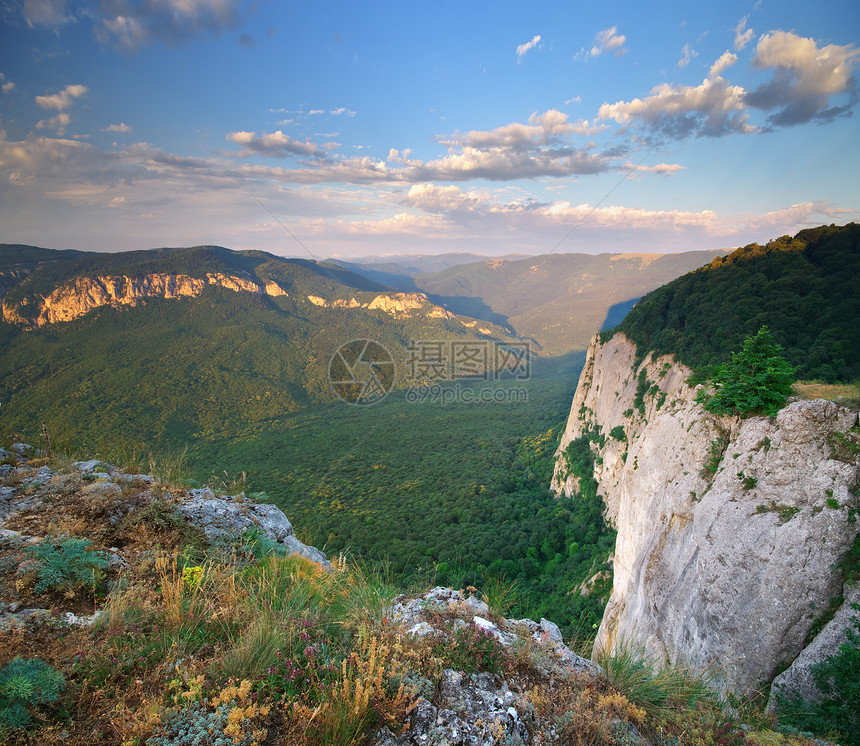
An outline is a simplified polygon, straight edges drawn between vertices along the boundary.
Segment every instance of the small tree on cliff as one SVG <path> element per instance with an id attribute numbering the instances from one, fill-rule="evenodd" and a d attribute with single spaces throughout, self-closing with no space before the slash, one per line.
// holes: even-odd
<path id="1" fill-rule="evenodd" d="M 756 414 L 774 415 L 785 403 L 787 396 L 791 394 L 795 370 L 781 354 L 782 348 L 774 341 L 767 326 L 762 326 L 755 336 L 746 339 L 740 352 L 732 353 L 731 361 L 717 368 L 712 380 L 714 392 L 702 390 L 696 398 L 707 410 L 719 414 L 738 414 L 745 416 Z"/>

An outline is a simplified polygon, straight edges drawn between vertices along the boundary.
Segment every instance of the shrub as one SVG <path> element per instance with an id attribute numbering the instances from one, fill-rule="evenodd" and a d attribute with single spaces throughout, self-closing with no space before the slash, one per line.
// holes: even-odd
<path id="1" fill-rule="evenodd" d="M 49 703 L 56 701 L 64 684 L 63 676 L 49 665 L 37 658 L 26 660 L 17 657 L 0 670 L 0 732 L 9 729 L 21 729 L 30 722 L 29 705 Z"/>
<path id="2" fill-rule="evenodd" d="M 738 414 L 745 416 L 759 413 L 773 415 L 782 407 L 791 391 L 795 370 L 781 355 L 782 348 L 774 342 L 767 326 L 762 326 L 756 335 L 745 340 L 741 352 L 733 353 L 730 362 L 717 368 L 712 380 L 715 393 L 709 393 L 705 390 L 700 391 L 696 398 L 707 410 L 717 414 Z"/>
<path id="3" fill-rule="evenodd" d="M 835 736 L 843 746 L 860 746 L 860 633 L 860 619 L 852 617 L 851 624 L 857 631 L 846 629 L 848 641 L 840 646 L 839 652 L 812 666 L 811 671 L 816 685 L 823 695 L 819 702 L 806 702 L 799 697 L 788 697 L 778 694 L 777 699 L 780 709 L 780 723 L 822 735 Z M 852 607 L 860 612 L 860 605 L 852 603 Z"/>
<path id="4" fill-rule="evenodd" d="M 455 630 L 452 641 L 450 645 L 440 645 L 436 652 L 450 663 L 453 667 L 466 673 L 476 673 L 484 671 L 494 674 L 502 674 L 504 667 L 504 648 L 491 632 L 475 624 L 468 624 Z"/>
<path id="5" fill-rule="evenodd" d="M 109 556 L 106 552 L 89 551 L 92 542 L 88 539 L 71 537 L 63 540 L 57 544 L 46 541 L 28 548 L 27 553 L 33 556 L 37 563 L 37 581 L 34 589 L 37 594 L 48 590 L 69 591 L 84 586 L 94 584 L 102 579 L 102 572 L 109 564 Z"/>
<path id="6" fill-rule="evenodd" d="M 624 429 L 623 425 L 617 425 L 610 431 L 609 436 L 619 441 L 625 442 L 627 439 Z"/>

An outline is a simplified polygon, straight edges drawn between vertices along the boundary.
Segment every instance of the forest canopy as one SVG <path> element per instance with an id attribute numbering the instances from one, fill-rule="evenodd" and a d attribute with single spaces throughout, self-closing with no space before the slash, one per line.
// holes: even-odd
<path id="1" fill-rule="evenodd" d="M 617 328 L 637 343 L 641 356 L 651 349 L 659 354 L 672 354 L 695 370 L 727 362 L 734 350 L 766 324 L 800 379 L 816 379 L 830 382 L 853 380 L 860 376 L 860 296 L 856 279 L 860 276 L 860 225 L 852 223 L 842 226 L 823 226 L 773 240 L 763 246 L 754 243 L 739 249 L 669 283 L 643 297 Z"/>

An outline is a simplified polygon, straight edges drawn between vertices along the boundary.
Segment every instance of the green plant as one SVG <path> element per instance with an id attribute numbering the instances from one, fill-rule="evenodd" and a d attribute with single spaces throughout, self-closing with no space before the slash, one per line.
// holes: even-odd
<path id="1" fill-rule="evenodd" d="M 610 437 L 622 442 L 626 442 L 627 440 L 626 434 L 623 425 L 616 425 L 609 433 Z"/>
<path id="2" fill-rule="evenodd" d="M 748 491 L 755 488 L 757 484 L 757 478 L 750 476 L 744 474 L 744 472 L 738 472 L 737 475 L 738 479 L 741 480 L 744 491 Z"/>
<path id="3" fill-rule="evenodd" d="M 483 595 L 483 599 L 488 605 L 492 611 L 500 616 L 505 616 L 518 601 L 518 580 L 509 581 L 504 573 L 500 575 L 484 575 L 481 589 Z"/>
<path id="4" fill-rule="evenodd" d="M 455 629 L 451 642 L 437 645 L 435 652 L 441 658 L 447 661 L 452 667 L 467 673 L 474 673 L 485 671 L 494 674 L 501 674 L 504 668 L 504 648 L 491 632 L 475 624 L 467 624 Z"/>
<path id="5" fill-rule="evenodd" d="M 855 628 L 846 630 L 847 641 L 840 646 L 839 652 L 812 666 L 811 671 L 814 681 L 822 696 L 819 701 L 805 701 L 801 697 L 777 693 L 780 724 L 785 724 L 829 738 L 847 746 L 858 746 L 860 742 L 860 633 L 860 619 L 852 616 L 851 625 Z M 852 604 L 853 609 L 860 611 L 860 604 Z"/>
<path id="6" fill-rule="evenodd" d="M 708 685 L 706 676 L 700 675 L 680 665 L 666 665 L 658 667 L 653 664 L 644 650 L 628 643 L 619 643 L 611 653 L 603 650 L 594 660 L 603 668 L 605 680 L 611 687 L 622 694 L 630 702 L 642 708 L 649 716 L 660 717 L 670 713 L 677 708 L 694 708 L 699 700 L 711 700 L 715 696 Z"/>
<path id="7" fill-rule="evenodd" d="M 634 408 L 638 409 L 640 413 L 644 416 L 645 412 L 645 407 L 644 398 L 649 392 L 649 388 L 651 384 L 647 377 L 647 368 L 642 368 L 638 374 L 637 383 L 637 387 L 634 399 Z"/>
<path id="8" fill-rule="evenodd" d="M 88 550 L 92 543 L 89 539 L 71 537 L 54 544 L 46 540 L 25 550 L 37 561 L 36 573 L 37 581 L 34 589 L 37 594 L 47 590 L 68 591 L 89 585 L 94 586 L 103 580 L 103 571 L 109 564 L 109 554 L 105 552 Z"/>
<path id="9" fill-rule="evenodd" d="M 726 435 L 711 441 L 709 448 L 709 457 L 701 469 L 700 476 L 705 479 L 712 481 L 718 470 L 721 463 L 730 438 Z"/>
<path id="10" fill-rule="evenodd" d="M 785 523 L 792 519 L 800 510 L 798 507 L 779 504 L 772 500 L 767 505 L 763 504 L 757 505 L 755 514 L 772 513 L 776 513 L 779 517 L 780 525 Z"/>
<path id="11" fill-rule="evenodd" d="M 860 427 L 855 426 L 845 433 L 835 431 L 828 436 L 827 442 L 831 449 L 831 458 L 850 463 L 860 454 Z"/>
<path id="12" fill-rule="evenodd" d="M 29 724 L 31 717 L 28 707 L 37 704 L 51 703 L 57 700 L 64 685 L 64 677 L 52 667 L 38 658 L 26 660 L 17 657 L 0 670 L 0 732 L 9 729 L 20 729 Z"/>
<path id="13" fill-rule="evenodd" d="M 745 417 L 754 414 L 775 414 L 785 403 L 794 380 L 795 368 L 789 364 L 781 354 L 782 348 L 775 343 L 767 326 L 762 326 L 755 336 L 746 339 L 740 352 L 733 352 L 730 362 L 718 367 L 712 379 L 714 393 L 709 393 L 705 388 L 697 394 L 696 401 L 702 404 L 708 411 L 718 414 L 738 414 Z"/>

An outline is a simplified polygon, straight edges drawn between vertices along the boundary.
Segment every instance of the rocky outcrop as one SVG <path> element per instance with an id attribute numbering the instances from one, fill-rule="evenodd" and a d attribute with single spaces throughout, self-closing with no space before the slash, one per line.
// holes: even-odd
<path id="1" fill-rule="evenodd" d="M 116 276 L 78 277 L 58 287 L 47 296 L 27 297 L 18 302 L 2 301 L 2 316 L 5 321 L 31 328 L 36 328 L 53 323 L 74 320 L 97 308 L 105 306 L 134 306 L 148 298 L 172 299 L 199 296 L 207 286 L 215 286 L 238 292 L 247 292 L 275 297 L 288 295 L 277 283 L 270 281 L 260 283 L 247 279 L 221 273 L 208 273 L 200 278 L 178 274 L 152 273 L 140 277 Z"/>
<path id="2" fill-rule="evenodd" d="M 322 551 L 302 543 L 295 537 L 292 525 L 283 512 L 274 505 L 256 502 L 242 494 L 235 496 L 216 495 L 210 488 L 189 490 L 187 497 L 178 505 L 178 510 L 190 524 L 202 528 L 210 542 L 241 537 L 250 530 L 255 530 L 274 544 L 283 547 L 287 554 L 298 554 L 326 566 L 330 564 Z"/>
<path id="3" fill-rule="evenodd" d="M 635 345 L 619 333 L 605 343 L 593 339 L 557 457 L 553 485 L 560 493 L 576 494 L 577 477 L 569 474 L 563 453 L 574 440 L 589 436 L 595 457 L 594 474 L 610 520 L 618 530 L 612 590 L 595 646 L 611 649 L 627 644 L 642 646 L 657 662 L 683 663 L 714 671 L 716 683 L 742 693 L 753 691 L 760 682 L 767 682 L 799 656 L 818 616 L 843 589 L 838 563 L 858 535 L 858 524 L 850 519 L 857 506 L 858 457 L 836 459 L 831 444 L 838 438 L 860 440 L 855 430 L 857 413 L 828 401 L 795 401 L 772 418 L 733 418 L 712 416 L 695 403 L 696 390 L 685 382 L 692 372 L 669 357 L 637 359 Z"/>
<path id="4" fill-rule="evenodd" d="M 139 509 L 150 507 L 155 501 L 174 511 L 189 525 L 201 529 L 210 543 L 228 543 L 241 541 L 251 529 L 270 543 L 272 549 L 288 554 L 298 554 L 327 567 L 331 566 L 323 552 L 298 540 L 289 520 L 277 506 L 258 502 L 241 493 L 237 495 L 217 495 L 210 488 L 181 490 L 175 488 L 152 490 L 159 480 L 151 475 L 126 473 L 117 467 L 96 459 L 75 462 L 70 465 L 70 474 L 62 476 L 48 466 L 30 467 L 28 456 L 35 451 L 28 445 L 16 443 L 0 457 L 0 461 L 14 459 L 16 463 L 0 465 L 0 475 L 20 484 L 16 487 L 0 485 L 0 543 L 30 543 L 41 540 L 7 528 L 10 519 L 28 516 L 25 521 L 34 521 L 37 525 L 61 520 L 52 515 L 52 495 L 60 489 L 76 498 L 77 505 L 101 506 L 104 521 L 113 527 Z"/>
<path id="5" fill-rule="evenodd" d="M 491 746 L 502 743 L 544 743 L 540 736 L 533 739 L 534 731 L 538 731 L 534 707 L 521 683 L 488 673 L 467 673 L 449 668 L 442 671 L 441 679 L 435 687 L 430 681 L 410 683 L 418 700 L 403 731 L 395 736 L 387 727 L 380 730 L 373 742 L 377 746 Z M 549 680 L 560 681 L 593 676 L 602 672 L 598 666 L 572 652 L 564 643 L 558 627 L 546 619 L 540 621 L 503 619 L 495 615 L 484 601 L 449 588 L 437 587 L 419 596 L 399 596 L 388 611 L 389 623 L 404 629 L 407 637 L 426 637 L 443 644 L 450 641 L 457 631 L 467 629 L 495 640 L 503 650 L 529 643 L 537 653 L 542 676 Z"/>
<path id="6" fill-rule="evenodd" d="M 840 647 L 848 641 L 846 631 L 850 629 L 857 633 L 855 623 L 860 617 L 860 584 L 845 588 L 844 601 L 832 620 L 828 622 L 810 644 L 804 649 L 787 670 L 780 674 L 773 680 L 768 710 L 773 712 L 779 709 L 779 695 L 799 696 L 806 701 L 818 701 L 822 695 L 815 682 L 813 671 L 814 666 L 838 651 Z"/>
<path id="7" fill-rule="evenodd" d="M 307 295 L 308 301 L 317 306 L 328 308 L 364 308 L 370 310 L 378 310 L 397 318 L 411 318 L 416 311 L 424 311 L 426 316 L 430 318 L 455 318 L 452 314 L 443 308 L 430 302 L 426 295 L 422 293 L 383 293 L 366 302 L 361 302 L 354 298 L 329 301 L 324 298 L 314 295 Z"/>
<path id="8" fill-rule="evenodd" d="M 374 746 L 491 746 L 504 742 L 522 744 L 531 743 L 529 729 L 517 708 L 522 709 L 523 701 L 513 693 L 504 680 L 500 682 L 488 673 L 469 674 L 447 669 L 442 674 L 438 696 L 434 697 L 435 704 L 421 696 L 410 715 L 408 730 L 396 736 L 387 728 L 377 735 Z M 502 734 L 507 740 L 501 741 Z"/>
<path id="9" fill-rule="evenodd" d="M 409 635 L 422 636 L 428 635 L 445 636 L 451 632 L 445 627 L 451 616 L 455 617 L 454 629 L 471 623 L 506 647 L 512 646 L 520 639 L 530 639 L 545 652 L 545 663 L 554 667 L 560 675 L 596 674 L 601 670 L 592 662 L 574 653 L 565 645 L 559 627 L 543 617 L 539 623 L 529 619 L 514 620 L 506 619 L 491 620 L 492 614 L 487 603 L 473 596 L 468 597 L 461 591 L 443 587 L 436 587 L 420 596 L 401 596 L 396 599 L 390 611 L 391 621 L 404 627 Z"/>

